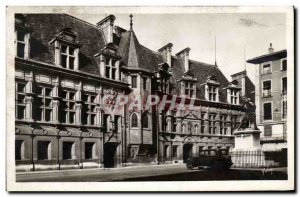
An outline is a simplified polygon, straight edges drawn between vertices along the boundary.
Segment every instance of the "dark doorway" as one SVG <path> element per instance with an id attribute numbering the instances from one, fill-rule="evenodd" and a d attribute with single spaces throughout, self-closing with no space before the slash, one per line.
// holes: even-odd
<path id="1" fill-rule="evenodd" d="M 189 157 L 190 159 L 192 156 L 192 151 L 193 145 L 191 144 L 184 144 L 183 147 L 183 162 L 186 163 Z"/>
<path id="2" fill-rule="evenodd" d="M 117 163 L 116 160 L 116 151 L 118 144 L 112 143 L 106 143 L 104 146 L 104 167 L 107 168 L 111 168 L 115 167 Z"/>

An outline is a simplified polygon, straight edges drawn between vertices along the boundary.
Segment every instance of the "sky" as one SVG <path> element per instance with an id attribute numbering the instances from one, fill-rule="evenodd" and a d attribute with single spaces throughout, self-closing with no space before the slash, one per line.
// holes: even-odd
<path id="1" fill-rule="evenodd" d="M 201 14 L 133 14 L 133 29 L 140 43 L 150 49 L 156 51 L 169 42 L 173 44 L 172 55 L 174 55 L 178 52 L 187 47 L 191 48 L 190 55 L 190 59 L 210 64 L 214 64 L 215 60 L 215 37 L 216 39 L 216 56 L 217 64 L 228 80 L 231 80 L 231 75 L 245 69 L 245 60 L 268 53 L 269 44 L 272 43 L 275 51 L 286 49 L 286 15 L 281 13 L 205 13 Z M 91 23 L 95 24 L 107 15 L 101 14 L 75 14 L 74 16 Z M 115 24 L 125 29 L 129 29 L 130 19 L 128 14 L 115 14 L 116 17 Z M 254 83 L 255 77 L 255 65 L 246 63 L 246 69 L 249 77 Z"/>

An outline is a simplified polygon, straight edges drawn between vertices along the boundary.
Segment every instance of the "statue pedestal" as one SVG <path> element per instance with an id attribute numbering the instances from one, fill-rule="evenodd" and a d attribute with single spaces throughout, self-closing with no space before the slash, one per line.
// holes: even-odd
<path id="1" fill-rule="evenodd" d="M 241 130 L 237 130 L 233 133 L 235 137 L 235 146 L 233 150 L 232 148 L 231 154 L 231 158 L 233 163 L 233 167 L 263 167 L 265 164 L 264 154 L 261 148 L 260 143 L 260 135 L 261 131 L 252 129 L 253 128 L 245 128 Z"/>

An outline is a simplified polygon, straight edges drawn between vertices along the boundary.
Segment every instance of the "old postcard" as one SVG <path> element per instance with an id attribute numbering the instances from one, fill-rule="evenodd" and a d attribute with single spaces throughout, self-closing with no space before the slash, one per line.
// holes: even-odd
<path id="1" fill-rule="evenodd" d="M 7 191 L 214 191 L 293 191 L 295 178 L 294 117 L 294 7 L 83 7 L 29 7 L 7 7 L 7 170 Z"/>

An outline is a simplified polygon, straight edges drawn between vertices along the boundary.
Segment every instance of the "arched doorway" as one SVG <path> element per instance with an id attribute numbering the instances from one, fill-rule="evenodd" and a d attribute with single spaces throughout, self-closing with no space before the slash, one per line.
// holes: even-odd
<path id="1" fill-rule="evenodd" d="M 184 144 L 183 147 L 183 162 L 186 163 L 189 157 L 190 159 L 193 155 L 193 151 L 192 153 L 193 148 L 193 144 Z"/>

